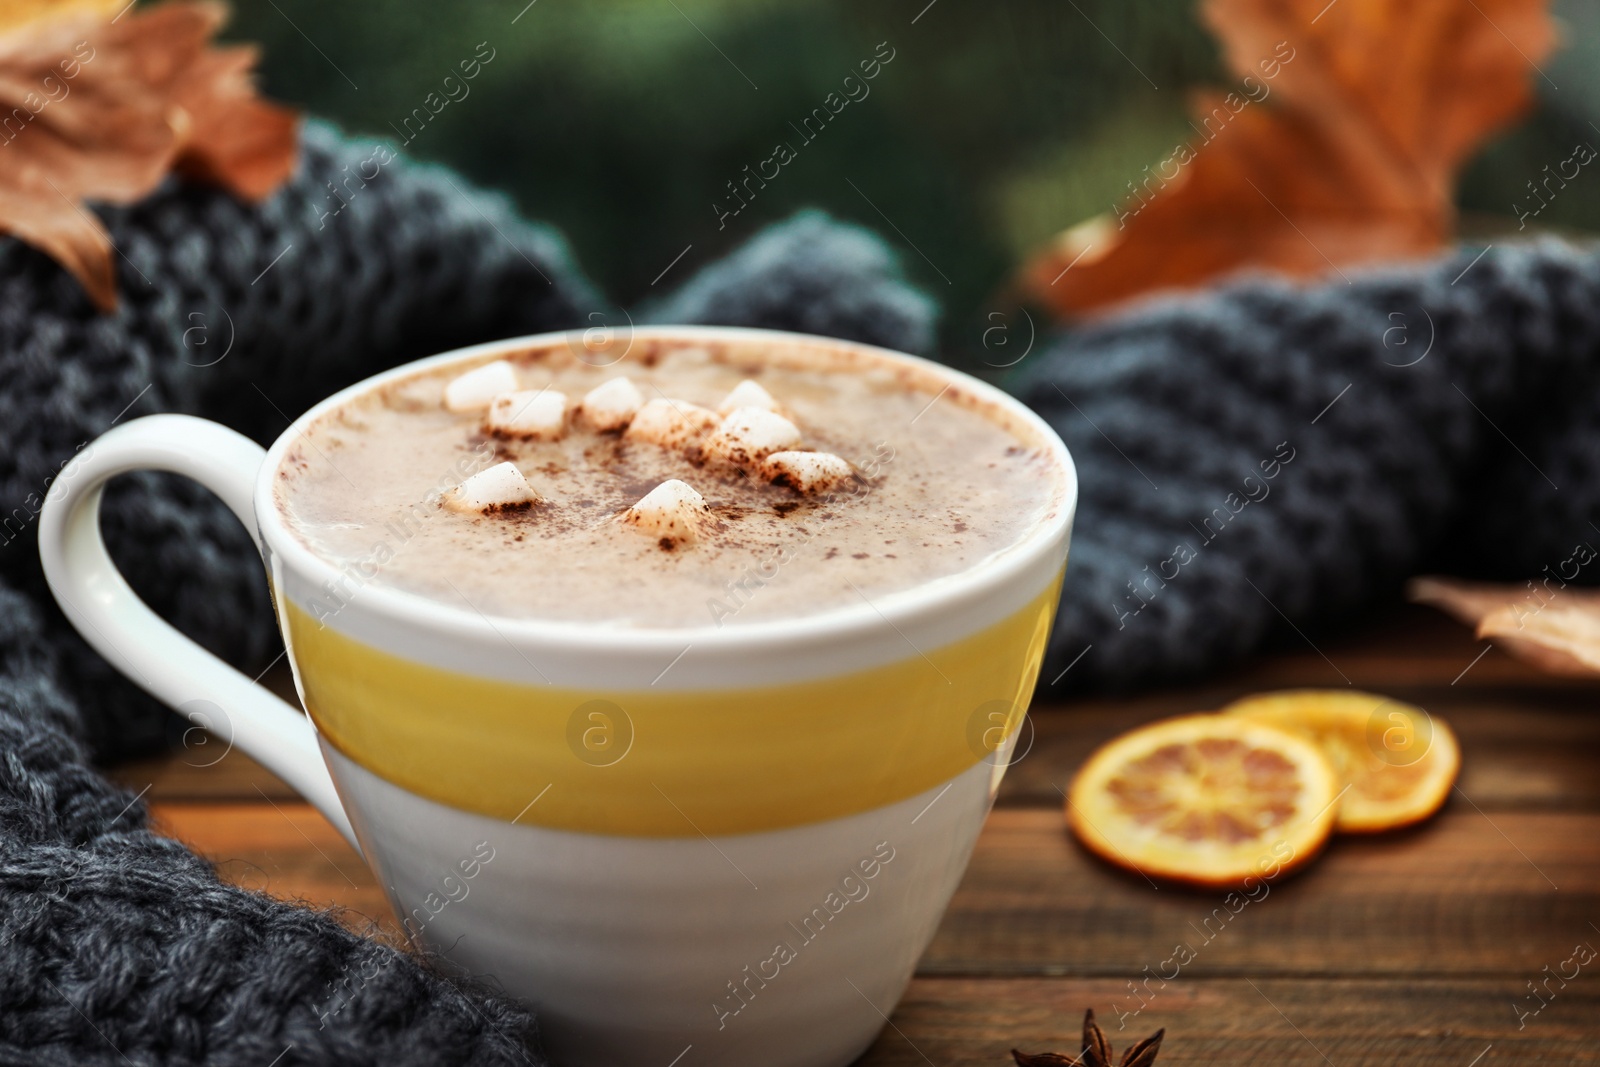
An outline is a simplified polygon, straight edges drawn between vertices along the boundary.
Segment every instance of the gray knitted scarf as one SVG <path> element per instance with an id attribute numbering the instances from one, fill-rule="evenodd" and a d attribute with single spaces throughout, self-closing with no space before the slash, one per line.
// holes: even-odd
<path id="1" fill-rule="evenodd" d="M 1463 252 L 1419 266 L 1306 288 L 1270 280 L 1248 281 L 1212 295 L 1170 301 L 1065 337 L 1022 363 L 1016 389 L 1066 440 L 1077 462 L 1082 493 L 1066 588 L 1044 677 L 1046 691 L 1093 685 L 1125 688 L 1200 672 L 1256 649 L 1274 637 L 1302 643 L 1422 569 L 1525 581 L 1556 571 L 1583 541 L 1600 545 L 1600 254 L 1554 241 Z M 1580 583 L 1600 583 L 1600 573 L 1578 574 Z M 1329 684 L 1341 684 L 1337 664 L 1330 664 Z"/>
<path id="2" fill-rule="evenodd" d="M 615 315 L 580 275 L 560 238 L 442 169 L 395 162 L 345 203 L 329 186 L 376 149 L 312 124 L 300 174 L 263 206 L 251 209 L 221 193 L 172 183 L 135 207 L 102 212 L 117 248 L 122 307 L 111 317 L 94 314 L 76 284 L 50 260 L 12 240 L 0 241 L 0 727 L 0 1064 L 418 1065 L 541 1063 L 531 1017 L 522 1005 L 438 975 L 412 956 L 351 934 L 332 918 L 222 883 L 205 860 L 147 829 L 145 805 L 98 775 L 89 762 L 150 752 L 176 736 L 175 719 L 122 679 L 72 632 L 50 599 L 37 561 L 36 518 L 51 479 L 84 444 L 122 420 L 163 410 L 205 414 L 268 443 L 298 413 L 338 388 L 402 361 L 480 341 L 592 324 L 591 314 Z M 901 280 L 887 249 L 873 236 L 811 212 L 759 237 L 652 310 L 656 320 L 761 325 L 842 336 L 898 348 L 927 349 L 932 335 L 933 305 Z M 210 495 L 180 478 L 137 474 L 109 488 L 103 513 L 107 546 L 134 588 L 161 614 L 221 656 L 255 674 L 279 649 L 260 565 L 238 521 Z"/>
<path id="3" fill-rule="evenodd" d="M 206 862 L 147 829 L 145 807 L 90 766 L 162 747 L 175 721 L 120 678 L 71 632 L 47 595 L 37 561 L 36 514 L 51 477 L 85 443 L 123 419 L 162 410 L 201 413 L 267 442 L 298 412 L 342 385 L 414 357 L 496 337 L 581 326 L 612 310 L 580 275 L 560 238 L 443 170 L 398 162 L 347 202 L 329 200 L 328 183 L 375 148 L 312 125 L 300 174 L 265 205 L 250 209 L 219 193 L 173 183 L 139 205 L 102 212 L 117 245 L 122 308 L 100 317 L 54 263 L 11 240 L 0 241 L 0 822 L 0 1064 L 540 1064 L 527 1008 L 348 931 L 331 918 L 222 883 Z M 1554 245 L 1495 251 L 1311 291 L 1258 282 L 1058 338 L 1023 361 L 1018 386 L 1069 441 L 1083 482 L 1077 537 L 1045 683 L 1124 685 L 1203 669 L 1255 648 L 1290 621 L 1302 629 L 1381 594 L 1424 561 L 1480 561 L 1529 577 L 1588 537 L 1600 480 L 1590 400 L 1600 325 L 1600 265 L 1592 254 Z M 876 237 L 811 212 L 767 231 L 648 311 L 653 320 L 765 326 L 846 337 L 917 352 L 930 347 L 934 312 Z M 106 541 L 132 584 L 163 616 L 242 669 L 264 667 L 278 652 L 260 568 L 232 514 L 181 478 L 127 477 L 107 495 Z"/>

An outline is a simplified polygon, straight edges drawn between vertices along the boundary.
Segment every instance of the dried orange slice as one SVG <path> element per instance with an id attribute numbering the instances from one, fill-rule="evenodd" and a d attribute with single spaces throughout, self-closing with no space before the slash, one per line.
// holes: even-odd
<path id="1" fill-rule="evenodd" d="M 1110 862 L 1150 875 L 1216 888 L 1248 885 L 1250 879 L 1269 880 L 1311 859 L 1327 841 L 1335 821 L 1339 783 L 1333 768 L 1315 745 L 1290 732 L 1242 718 L 1205 714 L 1168 719 L 1124 734 L 1097 750 L 1077 773 L 1067 799 L 1067 823 L 1088 848 Z"/>
<path id="2" fill-rule="evenodd" d="M 1375 694 L 1348 690 L 1288 690 L 1245 698 L 1223 708 L 1224 713 L 1292 731 L 1319 745 L 1348 789 L 1341 798 L 1337 826 L 1340 832 L 1369 833 L 1401 827 L 1424 820 L 1443 806 L 1460 767 L 1459 745 L 1449 727 L 1420 708 Z"/>

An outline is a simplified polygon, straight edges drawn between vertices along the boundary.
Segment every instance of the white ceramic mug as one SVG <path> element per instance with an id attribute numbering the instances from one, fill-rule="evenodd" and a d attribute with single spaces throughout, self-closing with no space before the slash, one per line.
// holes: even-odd
<path id="1" fill-rule="evenodd" d="M 305 796 L 363 853 L 411 936 L 467 973 L 492 977 L 537 1010 L 544 1042 L 557 1063 L 694 1067 L 703 1064 L 840 1067 L 865 1050 L 896 1005 L 962 873 L 1017 738 L 1056 606 L 1076 498 L 1072 459 L 1049 427 L 1015 400 L 972 378 L 919 359 L 846 342 L 759 331 L 688 327 L 636 330 L 631 343 L 801 347 L 839 359 L 898 364 L 973 399 L 1054 460 L 1058 483 L 1039 485 L 1049 512 L 1019 543 L 969 571 L 869 602 L 789 620 L 664 631 L 495 617 L 370 583 L 366 565 L 320 559 L 291 532 L 275 503 L 272 483 L 287 450 L 317 417 L 383 384 L 445 363 L 468 367 L 515 352 L 573 344 L 559 333 L 477 346 L 397 368 L 335 394 L 298 418 L 267 451 L 227 428 L 189 416 L 159 415 L 124 423 L 83 450 L 55 481 L 40 518 L 43 569 L 62 609 L 88 642 L 137 684 L 251 755 Z M 142 604 L 107 557 L 98 524 L 105 481 L 136 469 L 183 473 L 214 491 L 248 528 L 262 554 L 306 716 L 192 642 Z M 330 1018 L 359 990 L 345 983 L 318 1006 Z M 404 523 L 374 535 L 404 538 Z"/>

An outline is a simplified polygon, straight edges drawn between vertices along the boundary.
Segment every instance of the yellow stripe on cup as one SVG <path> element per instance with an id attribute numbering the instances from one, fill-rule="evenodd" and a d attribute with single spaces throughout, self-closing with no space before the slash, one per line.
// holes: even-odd
<path id="1" fill-rule="evenodd" d="M 734 690 L 597 692 L 518 684 L 463 675 L 393 656 L 320 625 L 291 602 L 283 605 L 306 705 L 323 737 L 355 762 L 396 785 L 447 805 L 509 821 L 580 832 L 653 837 L 683 837 L 767 831 L 833 819 L 903 800 L 949 780 L 990 754 L 1019 727 L 1039 670 L 1059 590 L 1059 580 L 1017 614 L 960 641 L 885 666 L 802 683 Z"/>

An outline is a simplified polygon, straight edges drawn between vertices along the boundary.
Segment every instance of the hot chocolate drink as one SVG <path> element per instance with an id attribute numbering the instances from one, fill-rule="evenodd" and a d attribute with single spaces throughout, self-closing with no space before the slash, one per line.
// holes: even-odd
<path id="1" fill-rule="evenodd" d="M 492 616 L 657 628 L 743 625 L 857 605 L 968 570 L 1009 548 L 1064 505 L 1057 462 L 1029 428 L 935 369 L 853 348 L 797 338 L 731 338 L 714 341 L 637 340 L 594 349 L 563 344 L 431 368 L 358 397 L 321 418 L 289 450 L 277 473 L 276 500 L 288 525 L 311 550 L 343 570 L 317 614 L 332 612 L 367 585 L 384 585 Z"/>

